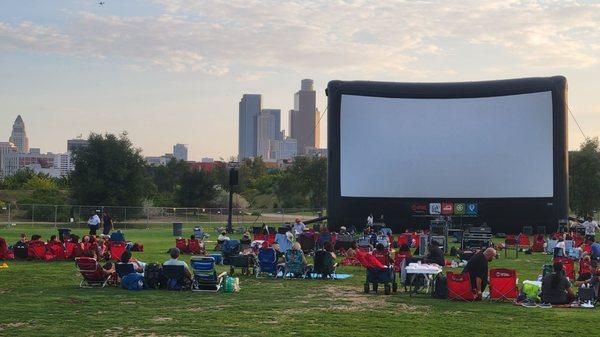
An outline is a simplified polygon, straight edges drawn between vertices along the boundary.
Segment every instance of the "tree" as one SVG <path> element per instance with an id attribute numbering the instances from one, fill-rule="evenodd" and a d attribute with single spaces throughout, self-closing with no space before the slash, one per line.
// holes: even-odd
<path id="1" fill-rule="evenodd" d="M 581 145 L 579 151 L 570 152 L 569 157 L 569 180 L 570 207 L 577 215 L 582 216 L 592 215 L 592 213 L 600 208 L 600 144 L 598 138 L 592 138 L 584 141 Z"/>
<path id="2" fill-rule="evenodd" d="M 282 203 L 282 207 L 304 207 L 308 206 L 315 209 L 325 208 L 326 200 L 327 159 L 320 157 L 296 157 L 292 165 L 282 172 L 276 188 L 276 194 Z"/>
<path id="3" fill-rule="evenodd" d="M 77 150 L 74 156 L 75 169 L 70 175 L 73 197 L 78 203 L 86 205 L 128 205 L 135 206 L 140 205 L 143 199 L 153 191 L 153 186 L 145 168 L 146 165 L 141 155 L 141 150 L 133 147 L 125 132 L 117 136 L 113 134 L 91 134 L 88 139 L 88 145 Z"/>
<path id="4" fill-rule="evenodd" d="M 215 195 L 214 185 L 210 177 L 210 175 L 198 170 L 187 170 L 184 174 L 181 181 L 181 185 L 176 192 L 176 201 L 178 205 L 188 207 L 198 207 L 206 205 L 212 200 Z"/>

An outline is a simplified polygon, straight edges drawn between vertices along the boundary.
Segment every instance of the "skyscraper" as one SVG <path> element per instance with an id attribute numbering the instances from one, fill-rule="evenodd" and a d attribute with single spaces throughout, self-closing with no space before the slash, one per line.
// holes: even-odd
<path id="1" fill-rule="evenodd" d="M 71 139 L 67 140 L 67 153 L 72 153 L 75 151 L 88 145 L 88 141 L 89 140 L 85 139 L 75 138 L 77 139 Z"/>
<path id="2" fill-rule="evenodd" d="M 257 156 L 257 120 L 262 108 L 261 98 L 261 94 L 244 94 L 239 103 L 239 147 L 238 160 L 242 160 L 248 158 Z"/>
<path id="3" fill-rule="evenodd" d="M 264 159 L 270 159 L 270 141 L 279 139 L 281 134 L 280 131 L 280 120 L 281 110 L 277 109 L 263 109 L 257 119 L 257 152 L 256 157 L 260 156 Z"/>
<path id="4" fill-rule="evenodd" d="M 14 144 L 20 153 L 25 153 L 29 152 L 29 142 L 26 133 L 24 121 L 20 115 L 18 115 L 13 125 L 12 133 L 9 139 L 9 142 Z"/>
<path id="5" fill-rule="evenodd" d="M 187 161 L 188 159 L 188 150 L 187 145 L 178 143 L 179 144 L 174 145 L 173 148 L 173 155 L 175 159 L 180 160 Z"/>
<path id="6" fill-rule="evenodd" d="M 316 108 L 316 93 L 313 88 L 313 80 L 304 78 L 301 82 L 301 90 L 294 94 L 294 109 L 290 111 L 290 134 L 292 138 L 297 140 L 298 150 L 298 154 L 302 155 L 306 154 L 306 147 L 319 147 L 320 137 L 320 131 L 317 124 L 318 120 L 318 112 Z"/>

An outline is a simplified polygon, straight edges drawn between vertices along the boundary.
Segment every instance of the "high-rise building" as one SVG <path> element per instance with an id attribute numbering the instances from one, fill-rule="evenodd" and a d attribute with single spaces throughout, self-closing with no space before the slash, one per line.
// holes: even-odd
<path id="1" fill-rule="evenodd" d="M 262 108 L 262 98 L 260 94 L 244 94 L 239 103 L 239 133 L 238 160 L 242 160 L 248 158 L 257 156 L 257 127 L 258 117 Z"/>
<path id="2" fill-rule="evenodd" d="M 277 161 L 285 160 L 289 160 L 296 156 L 297 156 L 297 141 L 294 139 L 285 137 L 285 134 L 282 130 L 281 135 L 282 136 L 280 139 L 272 140 L 270 142 L 270 157 Z"/>
<path id="3" fill-rule="evenodd" d="M 68 153 L 72 153 L 75 151 L 88 145 L 88 140 L 86 139 L 81 139 L 77 138 L 75 139 L 71 139 L 67 140 L 67 151 Z"/>
<path id="4" fill-rule="evenodd" d="M 26 132 L 25 128 L 25 124 L 21 116 L 19 114 L 13 124 L 12 131 L 9 142 L 14 144 L 20 153 L 29 153 L 29 141 Z"/>
<path id="5" fill-rule="evenodd" d="M 294 96 L 294 109 L 290 111 L 289 121 L 290 123 L 290 134 L 291 138 L 296 139 L 298 147 L 298 154 L 302 155 L 306 154 L 307 147 L 319 147 L 320 139 L 320 131 L 318 125 L 318 111 L 316 108 L 316 93 L 313 88 L 313 80 L 304 78 L 301 82 L 301 87 L 300 91 L 296 92 Z"/>
<path id="6" fill-rule="evenodd" d="M 263 109 L 257 119 L 257 157 L 261 157 L 266 160 L 270 158 L 270 140 L 279 140 L 281 135 L 280 131 L 281 127 L 280 123 L 281 110 L 277 109 Z"/>
<path id="7" fill-rule="evenodd" d="M 173 155 L 175 159 L 180 160 L 187 161 L 188 159 L 188 150 L 187 145 L 178 143 L 179 144 L 174 145 L 173 148 Z"/>
<path id="8" fill-rule="evenodd" d="M 16 147 L 13 143 L 9 142 L 0 142 L 0 177 L 4 177 L 8 176 L 12 172 L 16 172 L 18 169 L 18 160 L 15 155 L 18 151 Z"/>

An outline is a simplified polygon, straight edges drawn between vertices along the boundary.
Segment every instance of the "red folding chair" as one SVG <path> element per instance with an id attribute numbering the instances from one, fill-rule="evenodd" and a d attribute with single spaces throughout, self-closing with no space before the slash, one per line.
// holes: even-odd
<path id="1" fill-rule="evenodd" d="M 80 287 L 89 287 L 96 286 L 105 287 L 112 280 L 116 285 L 116 274 L 110 273 L 105 272 L 96 259 L 88 257 L 79 257 L 74 260 L 79 271 L 83 278 L 80 284 Z"/>
<path id="2" fill-rule="evenodd" d="M 521 233 L 518 237 L 518 247 L 521 248 L 530 248 L 531 245 L 530 240 L 528 235 Z"/>
<path id="3" fill-rule="evenodd" d="M 490 270 L 490 280 L 489 285 L 490 289 L 490 293 L 489 297 L 490 301 L 499 301 L 505 299 L 510 301 L 515 299 L 518 295 L 517 282 L 517 274 L 516 270 L 512 269 L 499 268 L 495 268 Z"/>
<path id="4" fill-rule="evenodd" d="M 399 247 L 405 244 L 408 245 L 408 235 L 411 235 L 409 234 L 402 234 L 398 236 L 397 243 L 398 247 Z"/>
<path id="5" fill-rule="evenodd" d="M 553 259 L 553 263 L 557 263 L 559 262 L 563 264 L 563 269 L 564 267 L 565 274 L 571 281 L 575 279 L 574 262 L 571 258 L 565 257 L 556 257 Z"/>
<path id="6" fill-rule="evenodd" d="M 579 260 L 579 276 L 581 277 L 582 274 L 591 274 L 591 260 L 582 258 L 582 259 Z"/>
<path id="7" fill-rule="evenodd" d="M 535 239 L 531 249 L 533 253 L 534 252 L 544 252 L 545 248 L 544 249 L 545 240 L 543 235 L 539 234 L 535 237 Z"/>
<path id="8" fill-rule="evenodd" d="M 179 249 L 181 253 L 188 253 L 188 246 L 185 239 L 183 238 L 177 238 L 176 241 L 176 248 L 178 248 Z"/>
<path id="9" fill-rule="evenodd" d="M 110 242 L 109 247 L 110 255 L 111 259 L 115 261 L 119 261 L 121 258 L 121 256 L 126 249 L 126 244 L 122 242 Z"/>
<path id="10" fill-rule="evenodd" d="M 61 242 L 52 241 L 47 244 L 47 249 L 56 259 L 61 260 L 66 260 L 67 256 L 65 248 Z"/>
<path id="11" fill-rule="evenodd" d="M 197 239 L 193 239 L 195 240 L 188 239 L 188 241 L 187 250 L 192 254 L 197 254 L 195 255 L 203 254 L 203 250 L 199 240 Z"/>
<path id="12" fill-rule="evenodd" d="M 471 286 L 470 275 L 469 273 L 456 274 L 452 272 L 448 271 L 446 275 L 447 279 L 448 297 L 449 300 L 470 301 L 474 301 L 477 297 L 473 290 Z"/>
<path id="13" fill-rule="evenodd" d="M 411 256 L 411 254 L 401 254 L 400 252 L 396 252 L 394 258 L 394 268 L 395 272 L 400 272 L 401 270 L 401 265 L 402 263 L 406 258 Z"/>
<path id="14" fill-rule="evenodd" d="M 39 241 L 35 240 L 37 241 L 30 241 L 28 245 L 28 257 L 31 258 L 42 260 L 46 260 L 46 245 L 43 241 Z"/>

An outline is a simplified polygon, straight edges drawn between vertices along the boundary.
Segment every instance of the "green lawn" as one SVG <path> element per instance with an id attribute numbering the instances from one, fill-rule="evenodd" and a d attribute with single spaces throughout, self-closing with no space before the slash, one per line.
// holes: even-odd
<path id="1" fill-rule="evenodd" d="M 8 269 L 0 269 L 0 336 L 67 336 L 71 335 L 96 336 L 338 336 L 411 336 L 542 335 L 560 335 L 564 334 L 593 336 L 600 333 L 600 327 L 595 324 L 598 314 L 597 310 L 573 309 L 543 309 L 518 307 L 508 303 L 467 303 L 433 299 L 425 295 L 409 297 L 405 292 L 387 296 L 380 294 L 363 294 L 364 271 L 358 267 L 343 267 L 340 272 L 355 274 L 352 279 L 341 281 L 262 279 L 240 277 L 241 291 L 233 294 L 217 293 L 170 292 L 165 290 L 133 292 L 114 287 L 102 289 L 82 289 L 78 287 L 80 277 L 73 262 L 43 262 L 13 261 Z M 166 250 L 175 244 L 169 229 L 148 229 L 127 230 L 126 235 L 129 240 L 143 242 L 146 251 L 142 253 L 134 252 L 135 257 L 146 262 L 167 260 Z M 536 278 L 541 266 L 549 257 L 541 254 L 515 256 L 513 251 L 506 260 L 502 251 L 499 259 L 492 262 L 490 267 L 512 267 L 518 270 L 520 281 Z M 45 238 L 57 232 L 53 229 L 29 228 L 0 229 L 0 235 L 12 243 L 17 240 L 19 233 L 40 234 Z M 84 229 L 76 229 L 75 234 L 84 234 Z"/>

